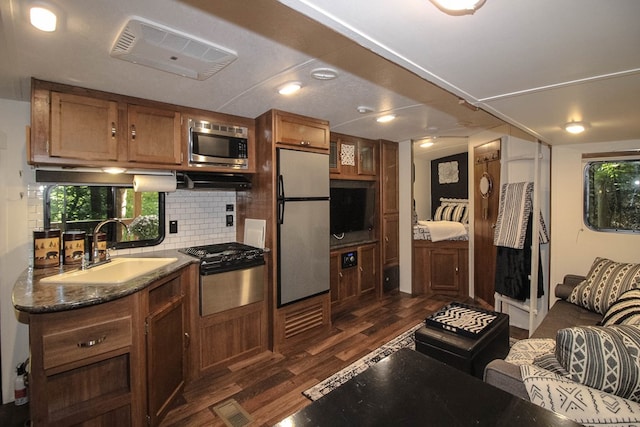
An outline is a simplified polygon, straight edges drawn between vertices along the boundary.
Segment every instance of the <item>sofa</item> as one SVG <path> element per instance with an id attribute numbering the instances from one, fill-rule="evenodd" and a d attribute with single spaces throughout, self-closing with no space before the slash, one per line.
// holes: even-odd
<path id="1" fill-rule="evenodd" d="M 587 425 L 599 426 L 604 425 L 627 426 L 640 425 L 640 264 L 619 263 L 605 258 L 596 258 L 586 276 L 567 275 L 556 288 L 555 295 L 558 299 L 530 338 L 516 342 L 505 359 L 494 360 L 485 367 L 484 377 L 485 382 Z"/>

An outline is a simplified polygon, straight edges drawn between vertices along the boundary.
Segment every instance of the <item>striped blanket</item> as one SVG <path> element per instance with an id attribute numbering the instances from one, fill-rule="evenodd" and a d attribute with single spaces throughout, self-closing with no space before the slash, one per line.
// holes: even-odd
<path id="1" fill-rule="evenodd" d="M 533 186 L 533 182 L 520 182 L 503 184 L 501 190 L 498 215 L 494 235 L 494 245 L 517 249 L 522 249 L 524 245 L 528 222 L 533 206 L 532 198 Z M 539 228 L 540 243 L 547 243 L 549 239 L 542 214 L 540 214 L 540 230 Z"/>

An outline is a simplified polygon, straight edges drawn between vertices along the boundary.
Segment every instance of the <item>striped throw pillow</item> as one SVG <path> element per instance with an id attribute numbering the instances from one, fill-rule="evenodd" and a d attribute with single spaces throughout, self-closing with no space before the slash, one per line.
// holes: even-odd
<path id="1" fill-rule="evenodd" d="M 461 222 L 464 215 L 465 209 L 465 204 L 456 204 L 453 209 L 451 217 L 451 221 L 460 222 Z"/>
<path id="2" fill-rule="evenodd" d="M 618 324 L 640 324 L 640 289 L 632 289 L 623 293 L 608 309 L 601 322 L 602 326 L 608 326 Z"/>
<path id="3" fill-rule="evenodd" d="M 594 262 L 585 280 L 574 288 L 567 301 L 604 315 L 611 305 L 627 290 L 640 287 L 640 264 L 620 263 L 604 258 L 597 257 Z"/>
<path id="4" fill-rule="evenodd" d="M 444 209 L 445 209 L 446 205 L 441 205 L 439 206 L 438 206 L 434 214 L 433 220 L 435 221 L 439 221 L 443 219 L 442 217 Z"/>

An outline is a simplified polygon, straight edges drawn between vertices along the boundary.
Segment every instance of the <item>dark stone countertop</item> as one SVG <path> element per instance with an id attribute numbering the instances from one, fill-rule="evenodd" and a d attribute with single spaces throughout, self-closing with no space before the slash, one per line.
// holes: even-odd
<path id="1" fill-rule="evenodd" d="M 177 258 L 177 261 L 125 282 L 112 284 L 74 284 L 41 283 L 40 280 L 45 277 L 78 269 L 78 266 L 64 266 L 45 268 L 29 268 L 23 272 L 14 285 L 12 295 L 12 302 L 16 310 L 32 314 L 53 312 L 69 310 L 103 303 L 123 297 L 139 291 L 155 281 L 193 263 L 198 263 L 197 259 L 174 250 L 164 250 L 162 251 L 150 252 L 114 257 L 114 259 L 127 257 L 140 258 Z"/>

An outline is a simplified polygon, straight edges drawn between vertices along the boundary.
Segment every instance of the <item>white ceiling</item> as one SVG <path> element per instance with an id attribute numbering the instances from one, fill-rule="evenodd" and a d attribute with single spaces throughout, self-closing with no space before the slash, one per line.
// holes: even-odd
<path id="1" fill-rule="evenodd" d="M 0 98 L 30 100 L 29 78 L 37 78 L 254 118 L 272 107 L 329 120 L 333 131 L 369 138 L 405 141 L 432 135 L 465 137 L 508 121 L 551 145 L 636 139 L 640 138 L 640 28 L 640 0 L 618 0 L 614 3 L 597 0 L 489 0 L 473 15 L 453 17 L 443 13 L 427 0 L 280 0 L 95 0 L 91 1 L 45 0 L 61 13 L 60 30 L 45 34 L 27 24 L 28 0 L 0 0 L 1 37 L 0 46 Z M 134 15 L 235 51 L 239 59 L 205 81 L 198 81 L 113 58 L 108 53 L 125 23 Z M 466 138 L 439 138 L 435 148 L 445 155 L 465 149 Z M 586 120 L 592 127 L 581 136 L 569 135 L 560 128 L 568 120 Z M 285 98 L 275 93 L 278 86 L 294 79 L 305 85 L 299 95 Z M 317 67 L 330 67 L 340 72 L 334 81 L 314 81 L 309 72 Z M 384 112 L 395 112 L 397 120 L 383 126 L 373 119 Z M 355 110 L 361 104 L 374 110 L 364 115 Z M 469 102 L 466 106 L 459 103 L 459 97 Z"/>

